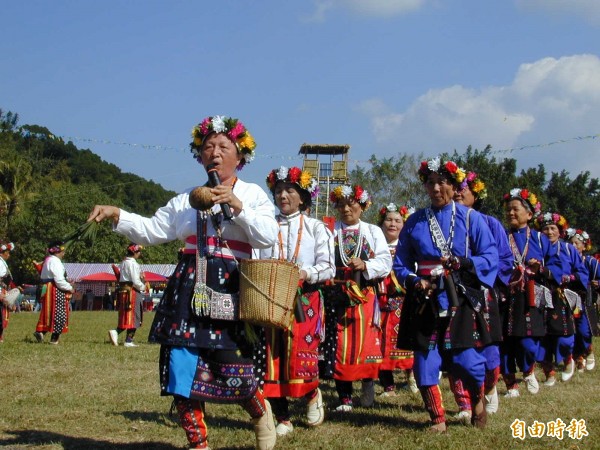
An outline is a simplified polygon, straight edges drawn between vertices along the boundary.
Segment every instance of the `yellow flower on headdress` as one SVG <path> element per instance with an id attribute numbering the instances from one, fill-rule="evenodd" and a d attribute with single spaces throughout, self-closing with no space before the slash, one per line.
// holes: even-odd
<path id="1" fill-rule="evenodd" d="M 531 193 L 530 192 L 529 200 L 531 204 L 535 206 L 538 202 L 537 196 L 535 194 Z"/>
<path id="2" fill-rule="evenodd" d="M 312 178 L 309 172 L 304 170 L 301 174 L 299 181 L 299 184 L 301 188 L 306 189 L 311 186 L 311 178 Z"/>
<path id="3" fill-rule="evenodd" d="M 456 181 L 459 183 L 460 183 L 465 179 L 466 175 L 464 171 L 460 168 L 457 168 L 455 176 Z"/>
<path id="4" fill-rule="evenodd" d="M 244 136 L 237 141 L 239 146 L 242 148 L 246 148 L 250 150 L 253 150 L 256 146 L 256 144 L 253 138 L 249 132 L 246 132 Z"/>
<path id="5" fill-rule="evenodd" d="M 476 193 L 478 193 L 482 191 L 485 187 L 485 184 L 481 181 L 479 180 L 475 181 L 475 182 L 471 188 L 472 191 Z"/>

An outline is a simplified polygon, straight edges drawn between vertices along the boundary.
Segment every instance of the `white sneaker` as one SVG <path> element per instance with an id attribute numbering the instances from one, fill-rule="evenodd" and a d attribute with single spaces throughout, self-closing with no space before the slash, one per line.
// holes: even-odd
<path id="1" fill-rule="evenodd" d="M 497 412 L 498 411 L 499 403 L 498 394 L 496 386 L 494 386 L 493 390 L 490 394 L 486 395 L 485 396 L 485 408 L 487 413 L 489 414 L 493 414 Z"/>
<path id="2" fill-rule="evenodd" d="M 370 381 L 368 382 L 362 382 L 360 401 L 361 407 L 369 408 L 373 406 L 375 397 L 375 390 L 374 381 Z"/>
<path id="3" fill-rule="evenodd" d="M 585 370 L 591 371 L 592 370 L 595 368 L 595 357 L 593 353 L 591 353 L 586 357 L 585 362 Z"/>
<path id="4" fill-rule="evenodd" d="M 335 411 L 340 412 L 352 412 L 353 408 L 353 406 L 348 404 L 342 404 L 335 408 Z"/>
<path id="5" fill-rule="evenodd" d="M 565 382 L 569 381 L 572 377 L 574 373 L 575 367 L 575 363 L 573 359 L 571 358 L 570 362 L 565 366 L 564 371 L 561 372 L 561 379 L 564 383 Z"/>
<path id="6" fill-rule="evenodd" d="M 411 375 L 408 380 L 408 387 L 411 393 L 416 394 L 420 392 L 416 382 L 416 379 Z"/>
<path id="7" fill-rule="evenodd" d="M 256 440 L 256 450 L 271 450 L 275 447 L 277 436 L 276 429 L 270 403 L 265 399 L 266 412 L 262 417 L 258 418 L 252 419 Z"/>
<path id="8" fill-rule="evenodd" d="M 380 398 L 384 398 L 397 397 L 398 395 L 395 391 L 391 390 L 393 391 L 385 391 L 380 394 L 379 395 Z"/>
<path id="9" fill-rule="evenodd" d="M 133 342 L 126 342 L 122 345 L 124 345 L 124 347 L 138 347 L 138 345 Z"/>
<path id="10" fill-rule="evenodd" d="M 308 403 L 306 413 L 307 425 L 311 427 L 315 427 L 322 424 L 324 420 L 324 405 L 320 389 L 317 388 L 317 396 Z"/>
<path id="11" fill-rule="evenodd" d="M 551 376 L 547 378 L 547 380 L 542 384 L 545 386 L 551 387 L 555 385 L 556 383 L 556 378 L 553 376 Z"/>
<path id="12" fill-rule="evenodd" d="M 116 330 L 109 330 L 108 332 L 109 338 L 111 342 L 114 346 L 118 346 L 118 334 Z"/>
<path id="13" fill-rule="evenodd" d="M 532 372 L 532 373 L 524 378 L 528 391 L 532 394 L 537 394 L 539 390 L 539 385 L 535 375 L 536 374 Z"/>
<path id="14" fill-rule="evenodd" d="M 279 422 L 276 427 L 275 429 L 276 431 L 277 437 L 282 437 L 288 434 L 292 433 L 294 428 L 291 422 L 289 423 Z"/>
<path id="15" fill-rule="evenodd" d="M 472 414 L 470 410 L 462 410 L 453 417 L 465 425 L 469 425 L 471 422 Z"/>
<path id="16" fill-rule="evenodd" d="M 504 394 L 504 398 L 516 398 L 520 396 L 519 390 L 517 389 L 508 389 L 505 395 Z"/>

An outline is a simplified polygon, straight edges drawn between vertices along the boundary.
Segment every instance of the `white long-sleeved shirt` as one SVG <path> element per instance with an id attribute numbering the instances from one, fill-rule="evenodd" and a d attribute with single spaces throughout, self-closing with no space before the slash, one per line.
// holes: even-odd
<path id="1" fill-rule="evenodd" d="M 313 284 L 334 278 L 335 273 L 335 264 L 334 241 L 332 235 L 323 222 L 303 215 L 303 225 L 298 254 L 296 261 L 307 274 L 306 282 Z M 291 260 L 297 244 L 300 224 L 300 214 L 288 219 L 286 216 L 278 216 L 283 253 L 283 259 Z M 259 251 L 259 257 L 263 259 L 273 258 L 280 259 L 279 241 L 273 247 Z"/>
<path id="2" fill-rule="evenodd" d="M 147 218 L 121 209 L 118 225 L 114 226 L 115 231 L 126 236 L 132 241 L 140 244 L 151 245 L 159 244 L 178 239 L 185 241 L 188 237 L 196 235 L 196 217 L 197 211 L 189 205 L 189 195 L 193 188 L 189 189 L 173 198 L 164 206 L 158 209 L 152 218 Z M 258 185 L 244 182 L 238 179 L 233 189 L 234 194 L 242 201 L 243 207 L 238 216 L 229 221 L 222 221 L 222 238 L 248 243 L 253 248 L 261 249 L 273 246 L 277 239 L 277 231 L 278 227 L 274 213 L 274 206 L 265 193 Z M 207 235 L 212 236 L 216 235 L 212 222 L 208 221 Z M 213 212 L 217 213 L 221 211 L 221 205 L 214 205 Z"/>
<path id="3" fill-rule="evenodd" d="M 369 244 L 374 253 L 374 257 L 365 262 L 366 266 L 366 270 L 362 272 L 365 279 L 370 280 L 386 277 L 390 272 L 392 268 L 392 259 L 385 236 L 380 228 L 374 225 L 360 221 L 355 225 L 343 225 L 340 221 L 336 221 L 334 231 L 334 235 L 337 240 L 343 229 L 351 230 L 354 229 L 360 229 L 364 237 Z"/>
<path id="4" fill-rule="evenodd" d="M 134 257 L 127 256 L 122 262 L 120 269 L 120 282 L 128 282 L 132 283 L 135 289 L 141 292 L 145 291 L 145 285 L 141 278 L 141 268 L 139 264 Z"/>
<path id="5" fill-rule="evenodd" d="M 54 255 L 49 255 L 44 261 L 40 277 L 43 280 L 52 279 L 60 290 L 71 292 L 74 290 L 71 284 L 66 280 L 65 275 L 65 268 L 60 258 Z"/>

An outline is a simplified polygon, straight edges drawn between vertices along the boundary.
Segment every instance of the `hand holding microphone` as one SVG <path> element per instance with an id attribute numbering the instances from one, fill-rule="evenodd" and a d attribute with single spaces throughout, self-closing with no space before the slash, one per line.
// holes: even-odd
<path id="1" fill-rule="evenodd" d="M 209 184 L 211 187 L 215 187 L 221 184 L 220 178 L 216 169 L 215 164 L 210 164 L 206 166 L 208 176 Z M 229 204 L 225 203 L 221 203 L 221 209 L 225 220 L 231 220 L 233 217 Z"/>

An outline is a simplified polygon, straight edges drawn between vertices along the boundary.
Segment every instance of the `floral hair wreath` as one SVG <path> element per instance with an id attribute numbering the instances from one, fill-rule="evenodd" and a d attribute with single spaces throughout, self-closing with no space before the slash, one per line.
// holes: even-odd
<path id="1" fill-rule="evenodd" d="M 343 198 L 351 199 L 351 198 L 361 205 L 364 211 L 372 204 L 371 198 L 368 192 L 359 185 L 342 185 L 334 188 L 331 192 L 329 198 L 330 202 L 335 205 Z"/>
<path id="2" fill-rule="evenodd" d="M 519 200 L 523 203 L 535 214 L 541 212 L 541 204 L 538 200 L 536 195 L 526 189 L 518 188 L 510 189 L 510 193 L 504 194 L 503 199 L 505 203 L 507 203 L 512 200 L 515 199 Z"/>
<path id="3" fill-rule="evenodd" d="M 49 254 L 53 255 L 61 252 L 66 250 L 65 243 L 62 241 L 55 241 L 51 243 L 50 243 L 47 250 Z"/>
<path id="4" fill-rule="evenodd" d="M 143 246 L 135 243 L 131 243 L 127 248 L 128 251 L 132 253 L 135 253 L 143 250 L 144 248 Z"/>
<path id="5" fill-rule="evenodd" d="M 592 246 L 591 238 L 587 232 L 583 230 L 579 229 L 571 228 L 566 228 L 565 235 L 566 239 L 570 240 L 574 238 L 580 241 L 584 244 L 584 250 L 587 251 L 591 250 Z"/>
<path id="6" fill-rule="evenodd" d="M 428 160 L 422 161 L 418 171 L 418 176 L 422 183 L 425 183 L 429 175 L 434 172 L 447 177 L 453 181 L 456 184 L 460 185 L 464 180 L 466 175 L 463 169 L 457 166 L 456 162 L 450 161 L 445 161 L 438 157 Z"/>
<path id="7" fill-rule="evenodd" d="M 470 190 L 474 195 L 476 199 L 483 200 L 488 197 L 487 190 L 485 184 L 477 173 L 473 172 L 469 172 L 465 178 L 462 182 L 460 186 L 460 190 L 462 190 L 468 186 Z"/>
<path id="8" fill-rule="evenodd" d="M 411 214 L 415 211 L 415 209 L 404 205 L 399 208 L 395 203 L 390 203 L 387 205 L 382 207 L 379 211 L 380 220 L 383 221 L 385 218 L 388 212 L 398 212 L 405 222 Z"/>
<path id="9" fill-rule="evenodd" d="M 567 221 L 565 217 L 555 212 L 547 212 L 539 214 L 535 217 L 534 222 L 535 227 L 540 230 L 545 226 L 555 224 L 561 231 L 561 237 L 564 233 L 568 225 Z"/>
<path id="10" fill-rule="evenodd" d="M 273 169 L 266 178 L 266 184 L 270 191 L 273 192 L 278 181 L 293 183 L 297 185 L 302 189 L 308 191 L 313 200 L 317 197 L 320 190 L 318 182 L 308 171 L 303 171 L 297 167 L 290 167 L 289 169 L 284 166 L 282 166 L 277 169 Z"/>
<path id="11" fill-rule="evenodd" d="M 239 119 L 217 115 L 207 117 L 192 129 L 192 135 L 193 141 L 190 143 L 191 151 L 197 161 L 201 162 L 201 149 L 206 137 L 212 133 L 225 133 L 230 140 L 235 143 L 238 151 L 242 153 L 243 157 L 237 168 L 239 170 L 247 163 L 251 162 L 255 156 L 255 152 L 256 144 L 253 137 L 243 124 Z"/>
<path id="12" fill-rule="evenodd" d="M 0 241 L 0 253 L 2 253 L 6 251 L 12 251 L 16 248 L 15 247 L 14 243 L 10 242 L 8 242 Z"/>

